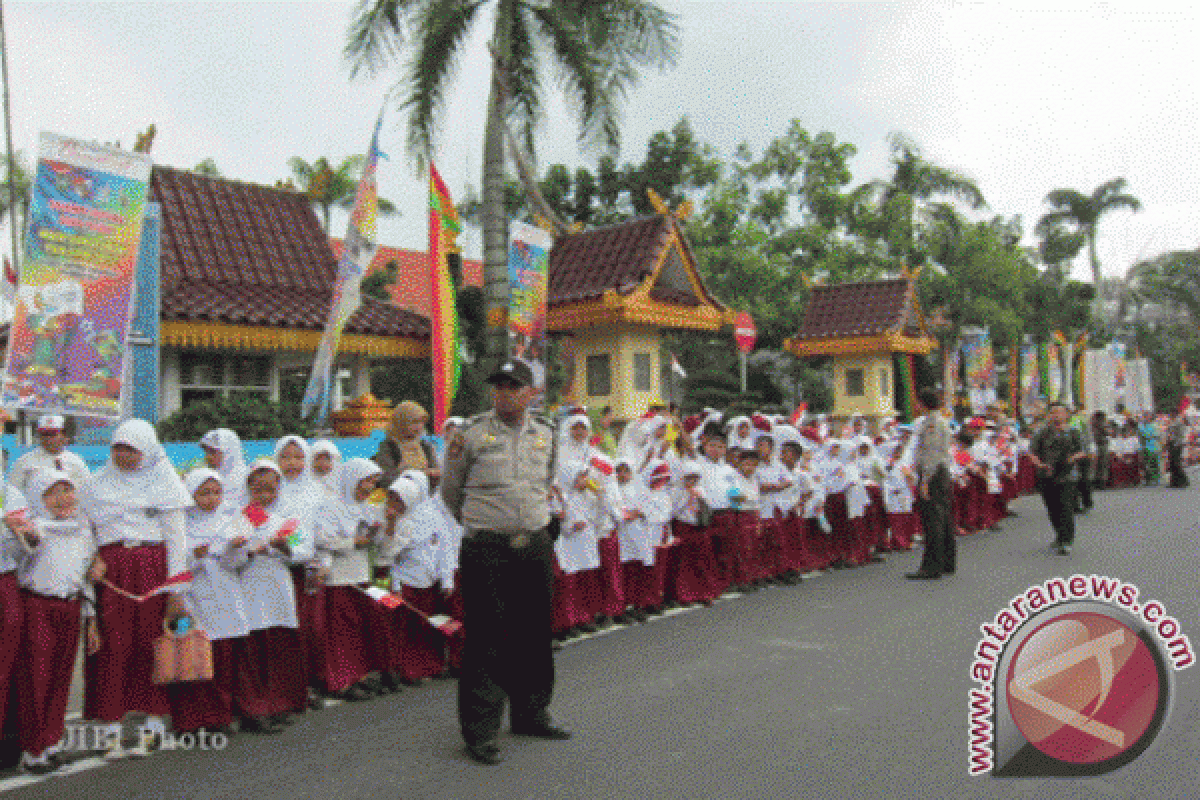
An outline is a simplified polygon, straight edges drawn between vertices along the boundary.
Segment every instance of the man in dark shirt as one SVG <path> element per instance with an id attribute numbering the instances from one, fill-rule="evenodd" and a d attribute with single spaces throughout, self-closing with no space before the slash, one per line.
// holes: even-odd
<path id="1" fill-rule="evenodd" d="M 1074 516 L 1080 463 L 1089 457 L 1079 431 L 1068 426 L 1068 410 L 1062 403 L 1052 403 L 1049 409 L 1047 424 L 1035 435 L 1031 443 L 1030 454 L 1038 473 L 1041 492 L 1049 517 L 1055 531 L 1057 553 L 1067 556 L 1073 543 L 1075 532 Z"/>

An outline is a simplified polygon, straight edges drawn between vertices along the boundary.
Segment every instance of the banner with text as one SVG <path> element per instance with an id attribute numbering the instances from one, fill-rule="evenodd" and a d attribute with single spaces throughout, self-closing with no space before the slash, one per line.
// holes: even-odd
<path id="1" fill-rule="evenodd" d="M 119 418 L 128 351 L 126 345 L 134 300 L 135 276 L 152 161 L 148 156 L 43 132 L 31 195 L 28 225 L 0 397 L 0 406 L 43 412 Z"/>
<path id="2" fill-rule="evenodd" d="M 528 362 L 532 368 L 536 386 L 540 391 L 545 389 L 545 346 L 549 256 L 553 243 L 552 234 L 540 228 L 515 222 L 511 224 L 508 266 L 510 296 L 508 323 L 511 355 Z"/>

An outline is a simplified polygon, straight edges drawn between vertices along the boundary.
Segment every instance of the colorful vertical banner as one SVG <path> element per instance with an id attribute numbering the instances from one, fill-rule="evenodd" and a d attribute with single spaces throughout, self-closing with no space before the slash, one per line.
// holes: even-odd
<path id="1" fill-rule="evenodd" d="M 1074 389 L 1074 395 L 1078 403 L 1088 409 L 1085 399 L 1085 381 L 1087 361 L 1086 357 L 1087 335 L 1085 331 L 1076 340 L 1074 344 L 1076 359 L 1072 373 L 1072 377 Z"/>
<path id="2" fill-rule="evenodd" d="M 513 356 L 527 361 L 533 369 L 536 389 L 545 390 L 545 338 L 549 256 L 553 243 L 553 237 L 547 230 L 520 223 L 512 223 L 511 228 L 508 265 L 510 296 L 508 319 L 510 350 Z"/>
<path id="3" fill-rule="evenodd" d="M 433 369 L 434 430 L 440 431 L 451 409 L 461 375 L 459 324 L 456 306 L 456 293 L 449 266 L 448 255 L 457 249 L 456 238 L 461 231 L 461 222 L 448 190 L 432 162 L 430 168 L 429 252 L 430 284 L 432 288 L 431 331 L 431 358 Z"/>
<path id="4" fill-rule="evenodd" d="M 1041 371 L 1039 365 L 1038 346 L 1028 342 L 1020 347 L 1019 358 L 1019 394 L 1018 403 L 1023 413 L 1030 414 L 1039 404 L 1041 397 Z"/>
<path id="5" fill-rule="evenodd" d="M 961 364 L 961 342 L 956 342 L 946 355 L 943 366 L 943 407 L 948 410 L 953 410 L 955 406 L 955 400 L 958 393 Z"/>
<path id="6" fill-rule="evenodd" d="M 988 406 L 996 402 L 996 375 L 994 353 L 989 333 L 986 329 L 976 329 L 968 333 L 964 333 L 962 349 L 966 375 L 966 384 L 972 413 L 983 414 Z"/>
<path id="7" fill-rule="evenodd" d="M 1060 402 L 1062 398 L 1062 370 L 1059 345 L 1053 342 L 1046 345 L 1046 395 L 1048 402 Z"/>
<path id="8" fill-rule="evenodd" d="M 39 158 L 31 193 L 29 219 L 0 396 L 0 405 L 41 412 L 119 418 L 126 382 L 127 340 L 134 302 L 136 272 L 151 169 L 150 157 L 43 132 L 39 140 Z"/>
<path id="9" fill-rule="evenodd" d="M 375 179 L 378 159 L 388 157 L 379 150 L 378 143 L 383 116 L 381 108 L 368 148 L 363 173 L 359 182 L 343 245 L 342 255 L 338 263 L 329 316 L 315 356 L 310 378 L 302 403 L 302 415 L 306 417 L 315 412 L 315 423 L 323 425 L 330 409 L 334 362 L 345 325 L 361 304 L 360 282 L 378 249 L 377 234 L 378 193 Z"/>

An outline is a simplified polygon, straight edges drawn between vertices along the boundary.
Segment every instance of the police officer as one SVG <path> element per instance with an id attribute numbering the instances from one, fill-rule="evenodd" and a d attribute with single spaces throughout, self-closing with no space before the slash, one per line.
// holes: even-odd
<path id="1" fill-rule="evenodd" d="M 941 400 L 936 390 L 927 387 L 918 394 L 918 402 L 924 414 L 924 419 L 918 431 L 914 451 L 914 466 L 920 478 L 916 500 L 923 527 L 924 549 L 921 565 L 916 572 L 905 574 L 908 580 L 935 580 L 946 574 L 953 574 L 956 570 L 956 544 L 952 527 L 952 489 L 949 469 L 951 461 L 950 452 L 951 437 L 947 421 L 940 410 Z"/>
<path id="2" fill-rule="evenodd" d="M 547 711 L 553 691 L 554 673 L 551 621 L 553 540 L 550 531 L 550 499 L 555 437 L 551 425 L 528 411 L 535 392 L 532 370 L 523 360 L 509 360 L 487 378 L 493 389 L 493 410 L 471 419 L 447 444 L 441 492 L 446 505 L 466 530 L 460 556 L 465 645 L 458 686 L 458 717 L 468 754 L 479 763 L 496 764 L 502 759 L 496 742 L 507 698 L 511 706 L 512 734 L 566 740 L 570 733 L 554 725 Z"/>
<path id="3" fill-rule="evenodd" d="M 1075 525 L 1076 491 L 1080 466 L 1089 456 L 1079 431 L 1068 426 L 1068 411 L 1062 403 L 1055 402 L 1050 405 L 1047 424 L 1032 438 L 1029 455 L 1038 471 L 1041 494 L 1056 535 L 1055 547 L 1059 555 L 1068 555 L 1075 536 Z"/>

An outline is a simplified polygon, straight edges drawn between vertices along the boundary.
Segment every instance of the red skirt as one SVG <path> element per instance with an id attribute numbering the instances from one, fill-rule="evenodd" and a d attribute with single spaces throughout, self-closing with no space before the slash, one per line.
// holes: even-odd
<path id="1" fill-rule="evenodd" d="M 785 560 L 783 534 L 780 517 L 776 516 L 768 519 L 760 518 L 759 533 L 755 540 L 755 557 L 754 562 L 757 566 L 757 577 L 764 579 L 772 579 L 781 575 L 789 569 Z"/>
<path id="2" fill-rule="evenodd" d="M 328 586 L 326 590 L 326 653 L 324 675 L 324 683 L 329 692 L 344 691 L 360 681 L 373 670 L 372 653 L 368 647 L 365 634 L 372 610 L 367 604 L 375 602 L 354 586 Z"/>
<path id="3" fill-rule="evenodd" d="M 991 510 L 987 494 L 985 479 L 972 473 L 969 478 L 968 495 L 968 529 L 975 531 L 981 530 L 991 525 L 990 516 Z"/>
<path id="4" fill-rule="evenodd" d="M 622 614 L 626 608 L 618 537 L 615 532 L 597 541 L 600 562 L 599 579 L 601 594 L 600 614 L 612 617 Z"/>
<path id="5" fill-rule="evenodd" d="M 915 535 L 921 532 L 920 515 L 915 510 L 907 512 L 888 513 L 887 516 L 892 548 L 898 550 L 910 550 L 913 545 Z"/>
<path id="6" fill-rule="evenodd" d="M 15 572 L 0 573 L 0 731 L 4 730 L 5 726 L 10 690 L 15 684 L 14 678 L 15 666 L 20 649 L 23 631 L 23 603 Z"/>
<path id="7" fill-rule="evenodd" d="M 168 687 L 172 703 L 172 726 L 177 733 L 204 729 L 210 731 L 229 726 L 234 717 L 234 700 L 237 670 L 235 652 L 240 649 L 238 644 L 243 637 L 216 640 L 212 642 L 213 665 L 213 679 L 209 681 L 178 684 Z M 259 714 L 267 713 L 265 705 Z"/>
<path id="8" fill-rule="evenodd" d="M 874 547 L 880 550 L 888 550 L 888 531 L 887 518 L 882 489 L 878 486 L 866 486 L 871 503 L 864 511 L 864 534 L 866 538 L 865 544 L 868 548 Z"/>
<path id="9" fill-rule="evenodd" d="M 112 722 L 119 721 L 127 712 L 140 711 L 153 715 L 166 715 L 171 707 L 166 689 L 152 684 L 153 642 L 162 635 L 166 601 L 165 595 L 159 595 L 138 603 L 100 585 L 96 587 L 99 625 L 102 643 L 98 652 L 85 660 L 85 696 L 84 717 L 91 720 Z M 165 545 L 160 544 L 126 547 L 122 544 L 109 544 L 98 550 L 107 567 L 107 581 L 133 594 L 142 595 L 163 584 L 167 577 Z"/>
<path id="10" fill-rule="evenodd" d="M 861 516 L 854 518 L 849 518 L 846 500 L 844 491 L 827 495 L 825 505 L 826 517 L 832 528 L 831 541 L 831 555 L 835 563 L 839 561 L 855 566 L 861 566 L 869 561 L 870 555 L 866 545 L 865 518 Z"/>
<path id="11" fill-rule="evenodd" d="M 678 542 L 669 552 L 665 589 L 668 598 L 682 604 L 707 603 L 720 596 L 725 587 L 715 553 L 712 538 L 708 528 L 674 520 L 672 524 L 672 531 Z"/>
<path id="12" fill-rule="evenodd" d="M 446 667 L 446 636 L 423 618 L 445 613 L 449 610 L 438 587 L 418 588 L 403 586 L 402 595 L 407 605 L 418 610 L 420 615 L 408 607 L 397 609 L 392 613 L 402 616 L 405 628 L 403 663 L 403 675 L 406 680 L 414 681 L 437 677 Z"/>
<path id="13" fill-rule="evenodd" d="M 812 560 L 807 551 L 805 539 L 805 519 L 796 517 L 793 513 L 785 516 L 777 510 L 775 522 L 779 537 L 779 562 L 783 572 L 806 572 L 812 569 Z"/>
<path id="14" fill-rule="evenodd" d="M 1036 469 L 1029 454 L 1025 453 L 1018 456 L 1017 479 L 1017 491 L 1022 494 L 1031 493 L 1037 491 L 1037 482 Z"/>
<path id="15" fill-rule="evenodd" d="M 28 591 L 21 591 L 24 615 L 24 633 L 19 667 L 17 671 L 17 686 L 20 693 L 18 708 L 20 727 L 19 738 L 22 750 L 36 756 L 60 741 L 65 731 L 65 716 L 80 636 L 81 603 L 79 599 L 66 599 L 42 596 Z"/>
<path id="16" fill-rule="evenodd" d="M 646 610 L 656 608 L 662 604 L 664 593 L 664 574 L 661 568 L 662 558 L 657 558 L 655 565 L 648 566 L 639 561 L 628 561 L 623 563 L 622 575 L 626 601 L 630 608 Z"/>
<path id="17" fill-rule="evenodd" d="M 803 530 L 806 551 L 810 559 L 809 568 L 814 570 L 827 569 L 833 560 L 831 546 L 831 536 L 823 531 L 816 518 L 797 518 Z"/>
<path id="18" fill-rule="evenodd" d="M 306 567 L 295 566 L 291 567 L 299 627 L 298 632 L 300 637 L 308 685 L 318 689 L 323 688 L 326 630 L 326 608 L 325 587 L 321 585 L 315 586 L 313 591 L 307 591 L 306 580 Z"/>
<path id="19" fill-rule="evenodd" d="M 726 534 L 729 538 L 730 546 L 726 549 L 728 576 L 732 584 L 748 584 L 761 577 L 761 568 L 758 561 L 759 540 L 761 536 L 762 523 L 757 512 L 745 511 L 733 511 L 731 524 L 726 526 Z"/>
<path id="20" fill-rule="evenodd" d="M 307 709 L 307 675 L 302 641 L 297 629 L 273 627 L 264 630 L 254 631 L 249 635 L 255 646 L 263 672 L 268 714 L 299 713 Z"/>

